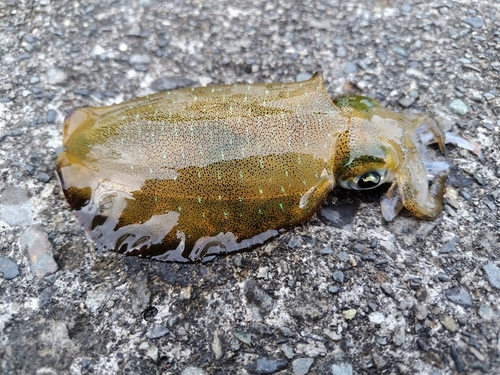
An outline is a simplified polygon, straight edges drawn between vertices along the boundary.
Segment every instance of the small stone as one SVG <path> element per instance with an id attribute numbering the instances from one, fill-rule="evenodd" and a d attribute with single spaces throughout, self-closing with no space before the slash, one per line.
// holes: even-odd
<path id="1" fill-rule="evenodd" d="M 404 13 L 410 13 L 412 9 L 412 6 L 409 4 L 403 4 L 400 9 Z"/>
<path id="2" fill-rule="evenodd" d="M 20 54 L 17 59 L 18 62 L 23 60 L 27 60 L 31 58 L 31 55 L 28 53 L 22 53 L 24 54 Z"/>
<path id="3" fill-rule="evenodd" d="M 294 353 L 293 348 L 292 348 L 288 345 L 287 344 L 283 344 L 281 347 L 282 350 L 285 355 L 288 359 L 292 359 L 294 357 Z"/>
<path id="4" fill-rule="evenodd" d="M 328 288 L 328 292 L 335 295 L 336 294 L 338 294 L 341 290 L 341 288 L 337 286 L 329 286 Z"/>
<path id="5" fill-rule="evenodd" d="M 357 72 L 358 68 L 356 64 L 352 62 L 347 62 L 345 66 L 344 67 L 343 71 L 348 74 L 353 74 Z"/>
<path id="6" fill-rule="evenodd" d="M 344 281 L 344 273 L 342 271 L 338 270 L 334 271 L 332 276 L 333 276 L 334 281 L 338 282 L 339 283 L 343 283 Z"/>
<path id="7" fill-rule="evenodd" d="M 428 311 L 425 305 L 419 304 L 418 303 L 415 307 L 415 317 L 419 320 L 423 320 L 427 317 L 428 313 Z"/>
<path id="8" fill-rule="evenodd" d="M 187 367 L 183 369 L 180 375 L 208 375 L 208 374 L 204 369 L 190 365 L 190 366 Z"/>
<path id="9" fill-rule="evenodd" d="M 232 333 L 238 340 L 245 344 L 249 346 L 251 346 L 252 342 L 252 334 L 247 332 L 236 331 Z"/>
<path id="10" fill-rule="evenodd" d="M 37 177 L 36 177 L 39 182 L 41 182 L 45 183 L 49 181 L 50 181 L 51 177 L 50 175 L 44 172 L 38 172 Z"/>
<path id="11" fill-rule="evenodd" d="M 11 260 L 7 258 L 0 257 L 0 273 L 2 273 L 4 279 L 9 280 L 14 278 L 18 276 L 19 274 L 19 270 L 17 264 L 15 263 Z"/>
<path id="12" fill-rule="evenodd" d="M 151 331 L 146 334 L 146 337 L 150 339 L 156 339 L 166 335 L 168 333 L 168 329 L 162 325 L 158 324 L 155 323 L 152 328 Z"/>
<path id="13" fill-rule="evenodd" d="M 293 332 L 290 328 L 283 326 L 278 328 L 280 329 L 280 330 L 283 335 L 287 337 L 291 337 L 295 335 L 294 334 Z"/>
<path id="14" fill-rule="evenodd" d="M 141 35 L 141 29 L 139 24 L 138 23 L 134 23 L 126 34 L 128 36 L 140 37 Z"/>
<path id="15" fill-rule="evenodd" d="M 54 85 L 60 84 L 65 82 L 67 79 L 67 74 L 62 70 L 58 68 L 49 68 L 46 73 L 47 75 L 47 80 L 49 84 Z"/>
<path id="16" fill-rule="evenodd" d="M 493 316 L 493 312 L 492 311 L 488 305 L 484 303 L 482 303 L 479 308 L 478 313 L 480 317 L 486 320 L 490 320 Z"/>
<path id="17" fill-rule="evenodd" d="M 269 273 L 269 267 L 267 266 L 263 267 L 259 267 L 258 271 L 257 278 L 267 278 Z"/>
<path id="18" fill-rule="evenodd" d="M 36 84 L 40 81 L 39 77 L 35 76 L 34 76 L 30 78 L 30 83 L 32 84 Z"/>
<path id="19" fill-rule="evenodd" d="M 500 268 L 493 264 L 494 263 L 489 263 L 485 265 L 484 264 L 483 268 L 486 274 L 486 276 L 491 286 L 497 289 L 500 289 Z"/>
<path id="20" fill-rule="evenodd" d="M 311 358 L 298 358 L 293 361 L 292 364 L 293 373 L 296 375 L 306 375 L 309 371 L 315 359 Z"/>
<path id="21" fill-rule="evenodd" d="M 447 282 L 451 280 L 451 278 L 446 274 L 442 272 L 440 272 L 435 276 L 442 282 Z"/>
<path id="22" fill-rule="evenodd" d="M 299 73 L 296 77 L 296 82 L 305 81 L 311 78 L 312 76 L 312 74 L 308 73 Z"/>
<path id="23" fill-rule="evenodd" d="M 452 317 L 446 315 L 442 317 L 441 322 L 446 329 L 451 332 L 456 332 L 458 328 L 455 322 Z"/>
<path id="24" fill-rule="evenodd" d="M 356 316 L 357 310 L 355 309 L 347 309 L 342 311 L 342 314 L 345 320 L 352 320 Z"/>
<path id="25" fill-rule="evenodd" d="M 379 312 L 374 312 L 368 315 L 370 322 L 375 324 L 380 325 L 385 321 L 385 317 L 383 313 Z"/>
<path id="26" fill-rule="evenodd" d="M 455 347 L 454 346 L 450 346 L 450 352 L 451 356 L 455 363 L 455 365 L 457 372 L 461 373 L 461 372 L 465 371 L 465 364 L 459 353 Z"/>
<path id="27" fill-rule="evenodd" d="M 457 286 L 447 291 L 445 294 L 448 299 L 449 300 L 454 303 L 460 305 L 464 307 L 473 307 L 474 303 L 472 298 L 468 291 L 462 286 Z"/>
<path id="28" fill-rule="evenodd" d="M 388 361 L 384 360 L 382 356 L 375 352 L 372 352 L 372 357 L 376 367 L 379 369 L 380 369 L 386 366 L 387 362 Z"/>
<path id="29" fill-rule="evenodd" d="M 425 352 L 426 352 L 430 349 L 428 345 L 423 339 L 419 338 L 418 338 L 416 342 L 419 349 Z"/>
<path id="30" fill-rule="evenodd" d="M 496 98 L 496 96 L 489 92 L 484 93 L 483 95 L 487 101 L 489 101 Z"/>
<path id="31" fill-rule="evenodd" d="M 301 237 L 296 235 L 295 235 L 291 237 L 288 243 L 288 247 L 292 249 L 295 248 L 299 247 L 301 246 L 303 242 Z"/>
<path id="32" fill-rule="evenodd" d="M 480 28 L 484 25 L 484 21 L 482 18 L 476 17 L 473 17 L 469 18 L 465 18 L 462 22 L 469 25 L 473 28 L 478 29 L 476 28 Z"/>
<path id="33" fill-rule="evenodd" d="M 394 299 L 395 297 L 395 293 L 392 288 L 389 284 L 382 284 L 381 287 L 382 291 L 388 296 Z"/>
<path id="34" fill-rule="evenodd" d="M 399 100 L 399 104 L 403 107 L 406 108 L 410 107 L 414 102 L 414 99 L 410 97 L 406 97 L 408 98 L 403 98 Z"/>
<path id="35" fill-rule="evenodd" d="M 350 363 L 337 363 L 332 365 L 330 369 L 331 375 L 353 375 L 353 365 Z"/>
<path id="36" fill-rule="evenodd" d="M 245 366 L 245 369 L 249 372 L 253 374 L 261 375 L 268 374 L 272 374 L 278 371 L 285 369 L 288 365 L 288 361 L 283 359 L 271 358 L 262 357 L 251 363 Z"/>
<path id="37" fill-rule="evenodd" d="M 52 109 L 51 109 L 47 111 L 46 118 L 46 122 L 49 123 L 53 123 L 56 121 L 58 114 L 58 112 Z"/>
<path id="38" fill-rule="evenodd" d="M 132 65 L 146 65 L 150 63 L 151 61 L 150 57 L 148 55 L 144 54 L 134 54 L 130 56 L 129 60 L 129 64 Z"/>
<path id="39" fill-rule="evenodd" d="M 374 262 L 377 258 L 377 256 L 373 253 L 369 252 L 371 253 L 364 254 L 360 256 L 361 260 L 365 261 Z"/>
<path id="40" fill-rule="evenodd" d="M 330 245 L 327 245 L 326 247 L 320 250 L 320 254 L 323 255 L 329 255 L 333 253 L 333 251 Z"/>
<path id="41" fill-rule="evenodd" d="M 151 84 L 151 89 L 157 92 L 173 90 L 174 89 L 184 87 L 189 87 L 197 84 L 197 82 L 184 77 L 176 76 L 163 76 L 154 80 Z"/>
<path id="42" fill-rule="evenodd" d="M 245 284 L 244 291 L 245 296 L 248 303 L 255 305 L 258 307 L 261 314 L 265 315 L 269 314 L 272 309 L 274 305 L 274 301 L 265 291 L 258 287 L 254 280 L 247 280 Z"/>
<path id="43" fill-rule="evenodd" d="M 21 235 L 20 240 L 21 248 L 25 251 L 29 259 L 31 269 L 34 275 L 39 278 L 42 278 L 47 275 L 57 271 L 58 267 L 53 257 L 51 245 L 48 239 L 48 236 L 44 229 L 38 224 L 29 226 Z"/>
<path id="44" fill-rule="evenodd" d="M 449 103 L 449 107 L 453 112 L 457 114 L 462 115 L 466 114 L 468 109 L 467 106 L 462 100 L 458 99 L 454 99 Z"/>
<path id="45" fill-rule="evenodd" d="M 380 246 L 384 248 L 386 250 L 390 252 L 393 252 L 395 250 L 395 246 L 393 242 L 385 240 L 381 240 L 380 242 Z"/>
<path id="46" fill-rule="evenodd" d="M 336 56 L 340 58 L 346 57 L 347 55 L 347 51 L 345 47 L 343 46 L 339 46 L 336 52 Z"/>
<path id="47" fill-rule="evenodd" d="M 403 324 L 402 326 L 397 326 L 394 331 L 393 338 L 394 345 L 397 347 L 399 347 L 403 345 L 406 339 L 406 328 Z"/>
<path id="48" fill-rule="evenodd" d="M 450 253 L 454 250 L 456 242 L 457 242 L 457 237 L 455 237 L 453 238 L 447 242 L 441 247 L 439 252 L 442 253 Z"/>
<path id="49" fill-rule="evenodd" d="M 220 338 L 220 332 L 219 330 L 215 330 L 214 333 L 214 335 L 211 347 L 216 359 L 217 360 L 221 359 L 223 355 L 222 346 L 222 344 Z"/>
<path id="50" fill-rule="evenodd" d="M 337 256 L 338 259 L 343 262 L 344 261 L 346 261 L 349 257 L 348 253 L 344 251 L 342 251 L 338 253 Z"/>
<path id="51" fill-rule="evenodd" d="M 408 52 L 404 48 L 399 46 L 396 46 L 392 48 L 392 51 L 396 54 L 402 57 L 406 57 L 408 56 Z"/>

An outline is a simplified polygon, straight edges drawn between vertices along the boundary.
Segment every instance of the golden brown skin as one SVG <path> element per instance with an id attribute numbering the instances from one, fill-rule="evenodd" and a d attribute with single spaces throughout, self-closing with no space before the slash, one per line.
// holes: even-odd
<path id="1" fill-rule="evenodd" d="M 281 84 L 234 85 L 181 89 L 141 98 L 110 107 L 77 109 L 65 119 L 63 139 L 65 150 L 58 158 L 58 172 L 67 198 L 79 219 L 95 240 L 109 248 L 133 254 L 160 256 L 161 259 L 181 261 L 197 259 L 207 254 L 232 251 L 262 243 L 269 238 L 277 235 L 279 229 L 287 228 L 308 219 L 334 185 L 333 166 L 334 152 L 339 134 L 345 130 L 347 122 L 328 97 L 320 74 L 305 82 Z"/>
<path id="2" fill-rule="evenodd" d="M 342 96 L 332 102 L 325 89 L 322 76 L 317 73 L 310 80 L 296 83 L 243 84 L 180 89 L 148 96 L 108 107 L 76 109 L 64 121 L 63 141 L 65 149 L 58 157 L 57 170 L 66 197 L 79 220 L 97 243 L 121 252 L 174 261 L 194 261 L 211 254 L 231 252 L 263 243 L 281 230 L 305 221 L 313 214 L 326 195 L 336 184 L 353 189 L 369 189 L 386 182 L 394 182 L 386 197 L 391 203 L 384 203 L 387 219 L 392 219 L 403 205 L 418 217 L 433 218 L 440 212 L 446 173 L 437 173 L 430 191 L 422 156 L 423 152 L 416 130 L 422 123 L 443 147 L 444 134 L 436 124 L 423 116 L 410 118 L 381 107 L 371 99 L 359 96 Z"/>

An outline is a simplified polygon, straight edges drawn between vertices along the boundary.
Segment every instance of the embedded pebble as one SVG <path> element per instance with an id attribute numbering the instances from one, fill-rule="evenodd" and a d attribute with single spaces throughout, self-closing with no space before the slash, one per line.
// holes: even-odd
<path id="1" fill-rule="evenodd" d="M 44 183 L 48 182 L 51 178 L 52 177 L 48 174 L 44 172 L 38 172 L 37 177 L 36 177 L 39 182 L 44 182 Z"/>
<path id="2" fill-rule="evenodd" d="M 67 78 L 67 74 L 62 70 L 58 68 L 49 68 L 46 73 L 47 77 L 47 80 L 49 84 L 54 85 L 60 84 L 65 82 Z"/>
<path id="3" fill-rule="evenodd" d="M 158 92 L 172 90 L 177 88 L 188 87 L 197 84 L 197 82 L 184 77 L 178 76 L 162 76 L 155 79 L 151 84 L 151 89 Z"/>
<path id="4" fill-rule="evenodd" d="M 334 271 L 332 276 L 334 280 L 335 281 L 339 283 L 343 283 L 344 281 L 344 273 L 341 271 L 338 270 Z"/>
<path id="5" fill-rule="evenodd" d="M 180 374 L 181 375 L 208 375 L 208 374 L 204 369 L 197 367 L 193 366 L 189 366 L 185 368 L 184 368 Z"/>
<path id="6" fill-rule="evenodd" d="M 47 111 L 46 118 L 46 122 L 49 123 L 54 123 L 56 120 L 58 115 L 57 111 L 51 109 Z"/>
<path id="7" fill-rule="evenodd" d="M 151 61 L 149 55 L 145 54 L 134 54 L 130 56 L 129 60 L 129 64 L 132 65 L 145 65 L 150 63 Z"/>
<path id="8" fill-rule="evenodd" d="M 458 373 L 465 371 L 465 364 L 459 353 L 455 347 L 454 346 L 450 346 L 450 352 L 451 356 L 454 361 L 456 368 L 457 372 L 460 372 Z"/>
<path id="9" fill-rule="evenodd" d="M 450 253 L 454 250 L 456 242 L 457 242 L 457 237 L 455 237 L 453 238 L 447 242 L 441 247 L 439 252 L 442 253 Z"/>
<path id="10" fill-rule="evenodd" d="M 395 250 L 395 246 L 393 242 L 385 240 L 381 240 L 380 242 L 380 246 L 387 250 L 391 252 Z"/>
<path id="11" fill-rule="evenodd" d="M 483 95 L 487 101 L 489 101 L 496 98 L 497 97 L 493 94 L 489 92 L 484 93 Z"/>
<path id="12" fill-rule="evenodd" d="M 159 338 L 166 335 L 168 333 L 168 329 L 162 325 L 158 324 L 155 323 L 152 328 L 151 331 L 146 334 L 146 337 L 150 339 L 154 339 Z"/>
<path id="13" fill-rule="evenodd" d="M 396 54 L 402 57 L 406 57 L 408 56 L 408 52 L 404 48 L 399 46 L 396 46 L 392 48 L 392 51 Z"/>
<path id="14" fill-rule="evenodd" d="M 249 346 L 251 346 L 252 342 L 252 334 L 247 332 L 241 332 L 235 331 L 237 332 L 233 332 L 233 335 L 240 341 L 245 344 Z"/>
<path id="15" fill-rule="evenodd" d="M 439 280 L 443 282 L 447 282 L 451 280 L 451 278 L 446 274 L 442 272 L 439 272 L 436 276 L 438 279 Z"/>
<path id="16" fill-rule="evenodd" d="M 479 308 L 478 311 L 479 316 L 484 319 L 486 320 L 490 320 L 493 316 L 493 312 L 492 311 L 488 305 L 484 303 L 482 303 Z"/>
<path id="17" fill-rule="evenodd" d="M 476 17 L 472 17 L 468 18 L 465 18 L 462 22 L 469 25 L 473 28 L 480 28 L 484 25 L 484 21 L 482 18 Z"/>
<path id="18" fill-rule="evenodd" d="M 458 99 L 454 99 L 449 103 L 449 107 L 453 112 L 457 114 L 462 115 L 466 114 L 468 109 L 467 106 L 462 100 Z"/>
<path id="19" fill-rule="evenodd" d="M 296 375 L 306 375 L 309 371 L 315 359 L 311 358 L 298 358 L 293 361 L 292 364 L 293 373 Z"/>
<path id="20" fill-rule="evenodd" d="M 386 366 L 387 362 L 382 356 L 377 353 L 373 351 L 372 353 L 372 357 L 375 364 L 378 369 L 380 369 Z"/>
<path id="21" fill-rule="evenodd" d="M 337 286 L 329 286 L 328 288 L 328 292 L 332 294 L 338 294 L 341 290 L 341 288 Z"/>
<path id="22" fill-rule="evenodd" d="M 18 276 L 19 274 L 19 270 L 17 264 L 15 263 L 11 260 L 7 258 L 0 257 L 0 273 L 2 273 L 4 279 L 9 280 L 14 278 Z"/>
<path id="23" fill-rule="evenodd" d="M 267 278 L 269 273 L 269 267 L 267 266 L 263 267 L 259 267 L 258 271 L 257 278 Z"/>
<path id="24" fill-rule="evenodd" d="M 305 81 L 311 78 L 312 76 L 312 74 L 308 73 L 299 73 L 298 75 L 297 73 L 296 80 L 298 82 Z"/>
<path id="25" fill-rule="evenodd" d="M 393 342 L 396 347 L 399 347 L 403 345 L 406 339 L 406 326 L 402 325 L 401 326 L 397 326 L 394 331 L 393 338 Z"/>
<path id="26" fill-rule="evenodd" d="M 460 305 L 464 307 L 473 307 L 474 303 L 472 298 L 468 291 L 462 286 L 458 286 L 453 288 L 452 288 L 445 292 L 446 297 L 452 302 L 456 304 Z"/>
<path id="27" fill-rule="evenodd" d="M 30 224 L 32 220 L 32 205 L 27 190 L 14 186 L 7 186 L 0 197 L 0 218 L 11 226 L 26 226 Z"/>
<path id="28" fill-rule="evenodd" d="M 446 315 L 441 318 L 441 322 L 446 329 L 451 332 L 456 332 L 458 328 L 455 322 L 452 317 Z"/>
<path id="29" fill-rule="evenodd" d="M 264 375 L 265 374 L 272 374 L 278 371 L 285 369 L 289 362 L 283 359 L 262 357 L 251 363 L 245 366 L 245 369 L 250 373 L 259 375 L 260 374 Z"/>
<path id="30" fill-rule="evenodd" d="M 353 365 L 350 363 L 337 363 L 332 365 L 330 369 L 331 375 L 353 375 Z"/>
<path id="31" fill-rule="evenodd" d="M 410 107 L 414 102 L 414 99 L 410 97 L 406 97 L 408 98 L 403 98 L 399 100 L 399 104 L 403 107 L 406 108 Z"/>
<path id="32" fill-rule="evenodd" d="M 292 359 L 294 357 L 294 353 L 293 348 L 286 344 L 283 344 L 281 347 L 282 350 L 285 355 L 288 359 Z"/>
<path id="33" fill-rule="evenodd" d="M 345 320 L 352 320 L 356 316 L 357 310 L 355 309 L 347 309 L 342 311 L 342 314 Z"/>
<path id="34" fill-rule="evenodd" d="M 343 71 L 348 74 L 353 74 L 357 72 L 358 68 L 356 64 L 352 62 L 347 62 L 345 66 L 344 67 Z"/>
<path id="35" fill-rule="evenodd" d="M 288 243 L 288 247 L 292 249 L 295 248 L 300 247 L 303 243 L 302 238 L 299 236 L 294 235 L 294 236 L 291 237 Z"/>
<path id="36" fill-rule="evenodd" d="M 336 52 L 336 56 L 340 58 L 346 57 L 347 55 L 347 51 L 345 47 L 343 46 L 339 46 Z"/>
<path id="37" fill-rule="evenodd" d="M 248 302 L 257 306 L 262 315 L 267 315 L 272 309 L 274 304 L 274 300 L 264 291 L 260 288 L 257 285 L 254 280 L 249 280 L 245 283 L 244 292 L 245 296 Z"/>
<path id="38" fill-rule="evenodd" d="M 141 28 L 139 24 L 137 23 L 133 23 L 129 30 L 126 34 L 127 36 L 131 36 L 140 37 L 141 35 Z"/>
<path id="39" fill-rule="evenodd" d="M 484 264 L 483 268 L 486 274 L 486 276 L 491 286 L 497 289 L 500 289 L 500 268 L 493 264 L 494 263 L 489 263 L 485 265 Z"/>
<path id="40" fill-rule="evenodd" d="M 333 251 L 330 245 L 329 245 L 324 248 L 320 250 L 320 254 L 323 255 L 329 255 L 333 253 Z"/>
<path id="41" fill-rule="evenodd" d="M 58 267 L 53 257 L 51 245 L 48 239 L 48 236 L 44 229 L 38 224 L 34 224 L 27 228 L 20 237 L 20 246 L 27 254 L 30 264 L 31 270 L 36 277 L 41 278 L 57 271 Z"/>
<path id="42" fill-rule="evenodd" d="M 427 307 L 426 306 L 421 304 L 417 304 L 415 307 L 415 317 L 419 320 L 423 320 L 427 317 L 428 313 Z"/>

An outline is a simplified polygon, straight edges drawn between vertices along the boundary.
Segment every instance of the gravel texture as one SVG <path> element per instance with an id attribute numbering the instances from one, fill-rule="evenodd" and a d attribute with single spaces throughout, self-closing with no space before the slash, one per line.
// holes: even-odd
<path id="1" fill-rule="evenodd" d="M 499 242 L 500 170 L 500 83 L 500 2 L 494 1 L 331 0 L 327 1 L 183 1 L 123 0 L 109 1 L 3 0 L 0 7 L 0 276 L 0 374 L 333 374 L 466 374 L 500 373 L 500 246 Z M 260 248 L 200 264 L 169 264 L 124 256 L 93 247 L 68 208 L 54 173 L 56 155 L 61 143 L 62 118 L 74 107 L 111 104 L 166 88 L 234 82 L 291 81 L 305 78 L 322 69 L 332 96 L 354 88 L 394 109 L 415 109 L 450 119 L 456 131 L 481 143 L 486 158 L 483 163 L 466 150 L 449 147 L 449 158 L 455 163 L 449 179 L 443 214 L 434 221 L 420 221 L 404 212 L 389 224 L 382 219 L 378 202 L 384 188 L 364 193 L 334 191 L 315 217 Z"/>

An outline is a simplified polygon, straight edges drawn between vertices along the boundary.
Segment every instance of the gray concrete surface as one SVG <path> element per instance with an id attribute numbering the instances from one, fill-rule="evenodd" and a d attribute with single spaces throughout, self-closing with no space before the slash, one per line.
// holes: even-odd
<path id="1" fill-rule="evenodd" d="M 491 374 L 500 373 L 499 142 L 500 83 L 500 3 L 494 0 L 400 1 L 395 0 L 265 1 L 109 1 L 1 0 L 0 13 L 0 273 L 0 374 L 337 374 Z M 64 116 L 72 107 L 115 103 L 164 88 L 194 81 L 198 84 L 295 80 L 322 69 L 332 96 L 355 84 L 366 94 L 395 109 L 411 108 L 450 118 L 457 132 L 480 142 L 485 153 L 484 164 L 466 150 L 451 148 L 449 155 L 455 165 L 450 177 L 444 213 L 434 221 L 420 221 L 403 212 L 393 223 L 384 223 L 377 202 L 383 189 L 368 193 L 334 191 L 325 203 L 324 214 L 280 236 L 268 246 L 201 264 L 165 264 L 94 249 L 67 206 L 54 174 L 56 150 L 61 144 L 61 127 Z M 328 224 L 328 212 L 341 214 L 344 220 Z"/>

